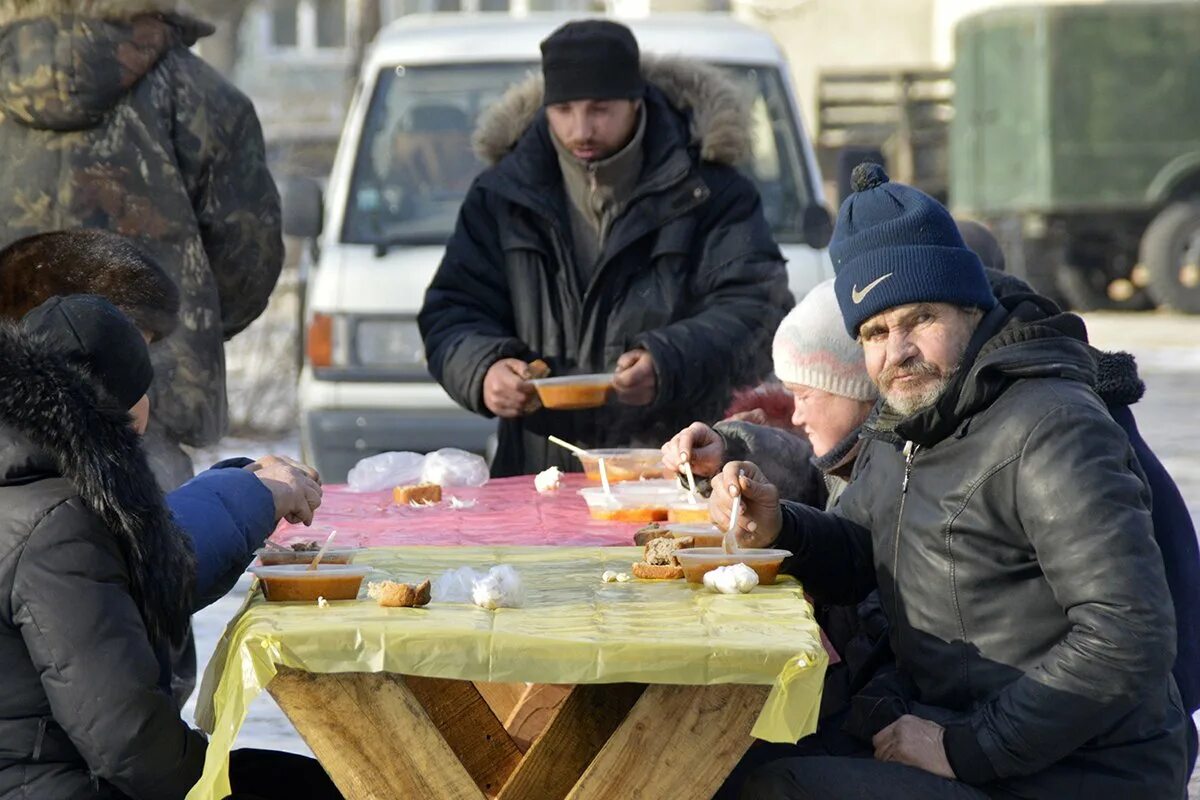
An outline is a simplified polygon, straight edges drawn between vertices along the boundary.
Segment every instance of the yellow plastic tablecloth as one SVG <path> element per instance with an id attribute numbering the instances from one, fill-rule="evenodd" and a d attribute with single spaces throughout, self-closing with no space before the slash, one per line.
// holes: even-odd
<path id="1" fill-rule="evenodd" d="M 813 613 L 798 584 L 789 577 L 745 595 L 718 595 L 680 581 L 603 583 L 600 575 L 607 569 L 628 572 L 632 562 L 640 559 L 641 548 L 405 547 L 372 549 L 360 555 L 357 562 L 379 570 L 365 581 L 359 599 L 319 607 L 314 603 L 267 603 L 256 590 L 227 628 L 205 673 L 198 704 L 197 723 L 211 735 L 203 777 L 188 795 L 189 800 L 218 800 L 228 793 L 227 757 L 246 715 L 247 705 L 265 688 L 281 665 L 315 673 L 382 672 L 474 681 L 554 683 L 745 684 L 774 686 L 752 734 L 768 741 L 793 742 L 815 730 L 827 657 Z M 384 609 L 366 598 L 367 581 L 391 579 L 414 583 L 466 565 L 481 570 L 505 563 L 519 571 L 527 594 L 523 608 L 488 611 L 466 604 L 434 603 L 423 609 Z"/>

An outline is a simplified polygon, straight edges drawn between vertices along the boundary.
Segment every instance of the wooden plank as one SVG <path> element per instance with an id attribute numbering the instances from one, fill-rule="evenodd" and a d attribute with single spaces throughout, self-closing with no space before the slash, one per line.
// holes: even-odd
<path id="1" fill-rule="evenodd" d="M 763 706 L 769 686 L 722 685 L 697 687 L 656 685 L 649 687 L 570 793 L 569 800 L 626 800 L 633 797 L 708 800 L 724 781 L 753 741 L 749 733 Z"/>
<path id="2" fill-rule="evenodd" d="M 642 684 L 605 684 L 601 685 L 580 685 L 573 688 L 541 737 L 536 740 L 499 795 L 500 800 L 561 800 L 567 796 L 588 766 L 617 729 L 646 689 Z"/>
<path id="3" fill-rule="evenodd" d="M 516 746 L 482 695 L 471 682 L 466 681 L 410 676 L 405 676 L 404 681 L 465 769 L 472 776 L 480 790 L 488 797 L 495 797 L 523 756 L 523 751 Z"/>
<path id="4" fill-rule="evenodd" d="M 383 673 L 313 674 L 282 668 L 267 688 L 312 750 L 347 800 L 391 800 L 411 797 L 426 800 L 483 800 L 483 794 L 401 677 Z"/>
<path id="5" fill-rule="evenodd" d="M 537 738 L 545 731 L 571 692 L 572 687 L 568 685 L 542 684 L 531 684 L 523 696 L 505 720 L 504 727 L 515 744 L 522 752 L 526 752 Z"/>
<path id="6" fill-rule="evenodd" d="M 531 686 L 526 683 L 497 683 L 480 681 L 473 684 L 492 709 L 496 717 L 500 720 L 506 720 Z"/>

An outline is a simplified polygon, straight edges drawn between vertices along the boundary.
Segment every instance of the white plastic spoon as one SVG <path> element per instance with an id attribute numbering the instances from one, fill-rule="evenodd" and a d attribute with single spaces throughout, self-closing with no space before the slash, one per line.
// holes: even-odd
<path id="1" fill-rule="evenodd" d="M 332 531 L 323 545 L 307 569 L 307 571 L 314 571 L 317 569 L 318 565 L 330 547 L 336 535 L 336 531 Z"/>
<path id="2" fill-rule="evenodd" d="M 723 539 L 723 549 L 728 554 L 734 554 L 740 551 L 736 538 L 737 525 L 740 514 L 742 502 L 742 489 L 740 485 L 740 478 L 745 476 L 745 470 L 739 470 L 738 477 L 738 492 L 733 500 L 730 517 L 730 523 Z"/>

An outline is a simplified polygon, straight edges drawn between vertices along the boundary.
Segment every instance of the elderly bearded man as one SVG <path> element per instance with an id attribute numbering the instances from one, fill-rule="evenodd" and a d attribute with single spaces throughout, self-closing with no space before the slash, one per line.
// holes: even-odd
<path id="1" fill-rule="evenodd" d="M 744 545 L 783 547 L 795 553 L 786 566 L 820 602 L 854 603 L 878 584 L 899 669 L 863 690 L 847 727 L 871 744 L 874 760 L 820 757 L 779 761 L 752 775 L 743 796 L 757 798 L 1019 798 L 1047 800 L 1183 797 L 1185 770 L 1185 716 L 1170 672 L 1176 647 L 1172 606 L 1152 528 L 1149 492 L 1128 439 L 1091 388 L 1096 376 L 1081 320 L 1070 314 L 1051 315 L 1022 295 L 996 303 L 978 258 L 967 247 L 941 204 L 912 188 L 892 183 L 878 165 L 862 165 L 841 211 L 831 250 L 837 274 L 837 298 L 849 335 L 858 337 L 883 401 L 868 421 L 852 481 L 833 514 L 781 501 L 752 463 L 730 463 L 713 484 L 713 520 L 726 523 L 733 494 L 745 496 L 739 535 Z"/>

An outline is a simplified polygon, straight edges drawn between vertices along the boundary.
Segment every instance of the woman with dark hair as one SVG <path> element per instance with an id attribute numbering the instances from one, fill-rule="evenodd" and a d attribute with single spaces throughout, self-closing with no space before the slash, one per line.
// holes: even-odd
<path id="1" fill-rule="evenodd" d="M 92 296 L 54 297 L 28 314 L 20 326 L 0 322 L 0 504 L 0 670 L 6 687 L 0 695 L 0 798 L 52 800 L 167 800 L 184 797 L 201 775 L 207 742 L 182 720 L 169 690 L 169 649 L 183 640 L 193 605 L 196 559 L 187 537 L 179 530 L 147 465 L 139 437 L 148 420 L 152 369 L 143 335 L 123 314 L 103 299 Z M 230 763 L 235 793 L 264 773 L 274 776 L 274 792 L 239 796 L 337 798 L 337 791 L 316 762 L 285 755 L 242 750 Z"/>

